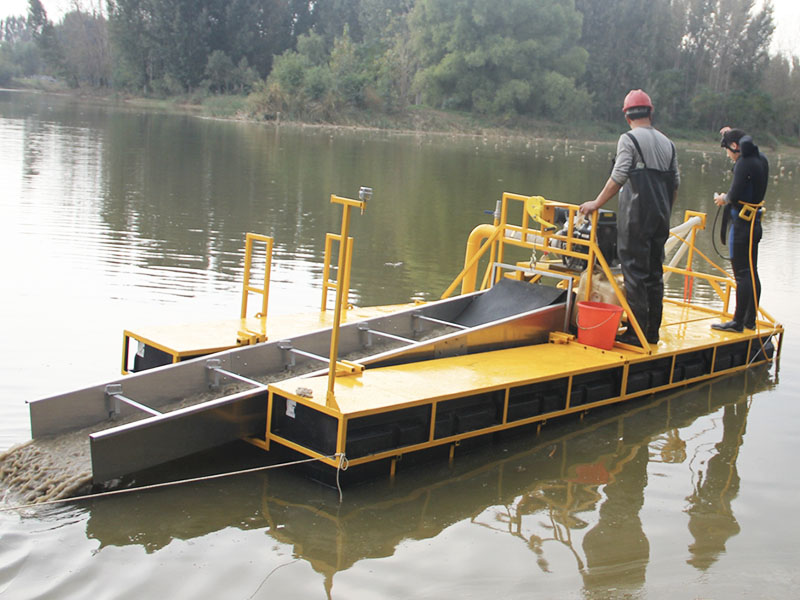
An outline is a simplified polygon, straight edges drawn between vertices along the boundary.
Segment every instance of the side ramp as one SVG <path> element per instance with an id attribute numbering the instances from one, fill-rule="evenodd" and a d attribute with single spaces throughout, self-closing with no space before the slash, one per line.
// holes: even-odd
<path id="1" fill-rule="evenodd" d="M 99 483 L 239 439 L 264 438 L 266 422 L 267 384 L 300 374 L 321 375 L 328 371 L 331 332 L 329 328 L 285 339 L 240 348 L 139 373 L 108 383 L 29 403 L 33 438 L 83 428 L 98 429 L 89 435 L 94 483 Z M 513 280 L 502 280 L 491 289 L 415 307 L 368 320 L 349 323 L 340 328 L 339 357 L 368 366 L 384 366 L 545 342 L 551 331 L 565 329 L 572 298 L 571 291 Z"/>

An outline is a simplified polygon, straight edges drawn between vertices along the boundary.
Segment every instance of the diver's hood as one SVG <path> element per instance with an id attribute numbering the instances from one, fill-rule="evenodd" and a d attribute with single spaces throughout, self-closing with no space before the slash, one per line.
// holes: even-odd
<path id="1" fill-rule="evenodd" d="M 751 156 L 757 156 L 759 152 L 759 148 L 753 141 L 752 137 L 749 135 L 745 135 L 740 139 L 739 144 L 742 157 Z"/>

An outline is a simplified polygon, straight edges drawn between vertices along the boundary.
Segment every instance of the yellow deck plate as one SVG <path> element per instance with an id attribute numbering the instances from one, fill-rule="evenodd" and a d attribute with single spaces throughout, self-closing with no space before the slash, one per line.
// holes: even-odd
<path id="1" fill-rule="evenodd" d="M 401 408 L 423 403 L 500 389 L 510 385 L 519 385 L 622 366 L 627 362 L 708 348 L 723 343 L 755 337 L 757 332 L 746 330 L 742 333 L 722 332 L 710 329 L 710 324 L 721 320 L 717 311 L 666 302 L 664 308 L 664 317 L 659 344 L 651 346 L 651 355 L 616 347 L 606 351 L 573 342 L 565 344 L 542 344 L 366 370 L 359 375 L 337 377 L 334 391 L 337 407 L 328 407 L 323 411 L 348 417 Z M 270 390 L 282 395 L 289 395 L 306 404 L 325 407 L 328 381 L 326 375 L 312 378 L 299 377 L 270 385 Z M 311 390 L 311 397 L 295 398 L 299 387 Z M 775 329 L 765 326 L 759 333 L 763 336 Z"/>
<path id="2" fill-rule="evenodd" d="M 257 318 L 237 319 L 219 321 L 166 325 L 145 326 L 125 331 L 123 335 L 179 357 L 187 357 L 203 355 L 236 347 L 238 331 L 245 329 L 258 334 L 263 331 L 264 319 Z M 269 340 L 278 340 L 321 329 L 331 327 L 333 323 L 334 312 L 330 310 L 297 314 L 268 316 L 266 320 L 266 335 Z M 348 310 L 343 319 L 343 323 L 383 316 L 415 305 L 413 304 L 370 307 L 356 307 Z"/>
<path id="3" fill-rule="evenodd" d="M 334 391 L 339 413 L 351 417 L 364 413 L 379 412 L 389 408 L 393 409 L 501 388 L 512 383 L 523 383 L 555 378 L 562 375 L 609 368 L 623 363 L 625 357 L 619 352 L 607 352 L 575 344 L 542 344 L 537 345 L 366 370 L 359 376 L 337 377 Z M 312 390 L 312 398 L 304 398 L 303 402 L 326 406 L 327 376 L 320 377 L 291 379 L 269 387 L 272 392 L 294 394 L 299 387 Z"/>

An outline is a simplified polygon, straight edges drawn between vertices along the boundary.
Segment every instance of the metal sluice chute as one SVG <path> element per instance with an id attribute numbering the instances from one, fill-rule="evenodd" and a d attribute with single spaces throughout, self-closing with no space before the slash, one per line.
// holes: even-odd
<path id="1" fill-rule="evenodd" d="M 263 438 L 266 422 L 268 383 L 305 373 L 310 376 L 327 373 L 331 333 L 329 328 L 285 339 L 248 346 L 127 376 L 123 379 L 30 403 L 32 435 L 36 437 L 97 425 L 99 430 L 89 435 L 94 483 L 99 483 L 240 439 Z M 388 315 L 342 325 L 340 329 L 340 356 L 372 368 L 546 342 L 551 331 L 564 329 L 571 300 L 571 292 L 553 287 L 503 279 L 490 289 L 406 309 Z M 182 407 L 179 400 L 195 397 L 198 401 Z M 108 427 L 109 419 L 130 421 Z"/>

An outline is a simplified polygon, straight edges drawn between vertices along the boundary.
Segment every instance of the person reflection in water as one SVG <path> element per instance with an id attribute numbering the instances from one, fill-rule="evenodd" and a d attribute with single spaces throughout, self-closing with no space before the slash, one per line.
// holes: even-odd
<path id="1" fill-rule="evenodd" d="M 647 482 L 647 470 L 649 459 L 648 445 L 644 444 L 631 447 L 624 446 L 619 450 L 624 454 L 617 458 L 617 471 L 604 489 L 606 498 L 599 510 L 599 521 L 584 537 L 582 544 L 586 559 L 586 567 L 583 571 L 584 586 L 589 593 L 607 591 L 609 587 L 638 588 L 645 583 L 645 573 L 649 558 L 649 542 L 643 530 L 639 514 L 644 502 L 644 492 Z"/>
<path id="2" fill-rule="evenodd" d="M 724 406 L 722 440 L 715 445 L 716 453 L 708 462 L 705 473 L 698 476 L 698 481 L 693 492 L 687 499 L 691 503 L 687 511 L 689 515 L 689 530 L 694 538 L 694 543 L 689 546 L 690 557 L 686 562 L 701 570 L 707 570 L 724 551 L 727 540 L 739 533 L 740 527 L 732 512 L 731 503 L 738 493 L 740 479 L 736 467 L 736 460 L 744 435 L 748 409 L 747 402 Z"/>

